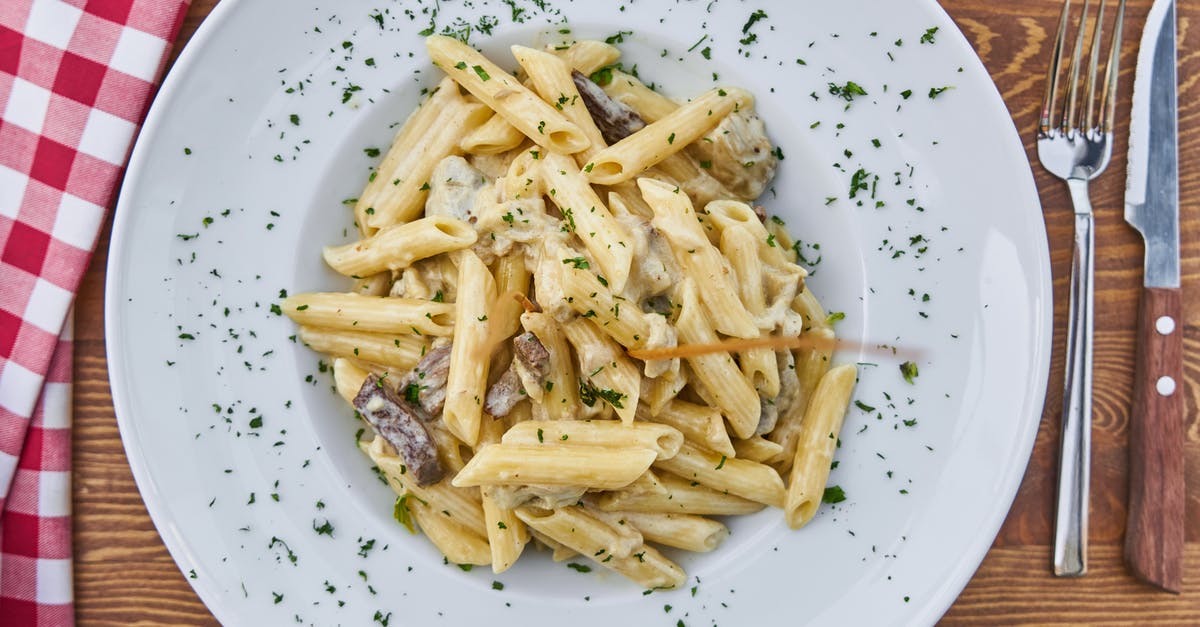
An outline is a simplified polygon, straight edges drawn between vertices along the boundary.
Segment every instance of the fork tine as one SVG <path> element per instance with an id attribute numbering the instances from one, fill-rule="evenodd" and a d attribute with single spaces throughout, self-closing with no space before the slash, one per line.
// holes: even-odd
<path id="1" fill-rule="evenodd" d="M 1070 12 L 1071 0 L 1064 0 L 1064 3 L 1057 31 L 1052 57 L 1047 76 L 1042 108 L 1039 124 L 1040 132 L 1044 135 L 1049 134 L 1053 128 L 1051 120 L 1053 119 L 1057 106 L 1058 76 L 1060 72 L 1060 64 L 1065 45 L 1066 29 Z"/>
<path id="2" fill-rule="evenodd" d="M 1068 100 L 1065 113 L 1062 122 L 1062 130 L 1067 131 L 1077 128 L 1076 124 L 1077 118 L 1079 77 L 1085 37 L 1087 26 L 1087 16 L 1090 10 L 1090 0 L 1085 0 L 1084 4 L 1083 13 L 1071 59 L 1068 87 Z"/>
<path id="3" fill-rule="evenodd" d="M 1085 84 L 1086 111 L 1079 125 L 1086 133 L 1097 127 L 1099 122 L 1096 117 L 1096 97 L 1098 68 L 1105 12 L 1105 1 L 1101 0 L 1095 24 L 1093 28 L 1093 35 L 1090 47 L 1090 55 L 1089 66 Z"/>
<path id="4" fill-rule="evenodd" d="M 1116 106 L 1116 94 L 1118 85 L 1121 47 L 1126 4 L 1126 0 L 1120 0 L 1115 24 L 1110 45 L 1110 57 L 1107 64 L 1105 78 L 1106 88 L 1101 95 L 1100 110 L 1104 116 L 1100 131 L 1107 134 L 1113 132 Z"/>

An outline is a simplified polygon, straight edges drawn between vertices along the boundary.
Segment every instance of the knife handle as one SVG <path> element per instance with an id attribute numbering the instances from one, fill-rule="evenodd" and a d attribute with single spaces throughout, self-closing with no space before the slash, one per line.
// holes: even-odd
<path id="1" fill-rule="evenodd" d="M 1125 560 L 1135 576 L 1166 591 L 1177 593 L 1181 592 L 1184 545 L 1185 494 L 1183 450 L 1183 402 L 1181 293 L 1179 288 L 1147 288 L 1142 292 L 1137 336 L 1134 395 L 1130 419 L 1129 451 L 1129 505 L 1125 541 Z"/>

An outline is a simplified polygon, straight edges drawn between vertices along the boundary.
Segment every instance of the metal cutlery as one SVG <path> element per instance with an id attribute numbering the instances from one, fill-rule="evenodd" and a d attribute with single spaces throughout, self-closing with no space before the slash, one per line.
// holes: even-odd
<path id="1" fill-rule="evenodd" d="M 1087 534 L 1090 458 L 1094 268 L 1094 222 L 1087 184 L 1105 170 L 1111 158 L 1121 37 L 1126 0 L 1120 0 L 1102 83 L 1098 83 L 1105 5 L 1101 0 L 1089 47 L 1086 77 L 1081 74 L 1091 0 L 1086 0 L 1079 20 L 1066 82 L 1059 80 L 1071 14 L 1071 0 L 1065 0 L 1047 78 L 1037 137 L 1038 156 L 1043 166 L 1068 184 L 1075 213 L 1066 355 L 1060 462 L 1055 528 L 1054 573 L 1060 576 L 1080 576 L 1086 573 Z"/>
<path id="2" fill-rule="evenodd" d="M 1137 578 L 1177 594 L 1181 589 L 1184 536 L 1185 497 L 1183 447 L 1182 332 L 1180 280 L 1176 27 L 1175 0 L 1156 0 L 1149 14 L 1141 42 L 1134 87 L 1125 207 L 1125 220 L 1142 234 L 1145 242 L 1144 287 L 1141 296 L 1137 336 L 1134 397 L 1130 420 L 1129 459 L 1130 467 L 1129 506 L 1125 540 L 1125 561 Z"/>

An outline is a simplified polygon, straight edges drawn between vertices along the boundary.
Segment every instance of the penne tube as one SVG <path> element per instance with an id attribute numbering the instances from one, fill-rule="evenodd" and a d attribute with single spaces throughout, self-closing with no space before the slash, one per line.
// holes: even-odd
<path id="1" fill-rule="evenodd" d="M 390 335 L 301 326 L 299 332 L 301 342 L 318 352 L 344 358 L 356 359 L 392 367 L 398 370 L 405 371 L 415 366 L 425 350 L 426 344 L 420 337 L 409 335 Z"/>
<path id="2" fill-rule="evenodd" d="M 803 420 L 817 384 L 830 368 L 832 353 L 831 342 L 812 349 L 797 351 L 795 366 L 800 388 L 797 398 L 786 412 L 781 413 L 774 430 L 766 435 L 767 439 L 780 444 L 782 449 L 775 461 L 777 469 L 783 474 L 787 472 L 794 460 L 798 437 L 803 424 Z M 805 334 L 832 340 L 834 335 L 829 328 L 817 328 Z"/>
<path id="3" fill-rule="evenodd" d="M 579 556 L 577 552 L 536 530 L 530 529 L 531 536 L 539 543 L 543 545 L 552 552 L 551 559 L 555 562 L 561 562 Z"/>
<path id="4" fill-rule="evenodd" d="M 760 463 L 766 463 L 774 461 L 783 451 L 783 447 L 779 444 L 766 439 L 760 436 L 755 436 L 748 439 L 738 440 L 733 443 L 737 458 Z"/>
<path id="5" fill-rule="evenodd" d="M 678 152 L 716 126 L 724 116 L 738 108 L 752 103 L 753 99 L 748 92 L 734 88 L 718 88 L 709 91 L 629 136 L 595 154 L 583 169 L 588 180 L 595 184 L 609 185 L 632 179 L 665 158 Z"/>
<path id="6" fill-rule="evenodd" d="M 542 403 L 538 406 L 550 420 L 574 420 L 581 410 L 577 380 L 568 342 L 558 323 L 549 314 L 528 312 L 521 315 L 521 322 L 524 329 L 533 333 L 546 348 L 549 354 L 549 372 L 543 385 L 544 393 Z"/>
<path id="7" fill-rule="evenodd" d="M 540 510 L 532 508 L 521 508 L 517 510 L 518 516 L 532 528 L 603 566 L 620 573 L 647 589 L 677 587 L 685 581 L 685 573 L 677 566 L 652 547 L 643 545 L 627 557 L 618 557 L 609 548 L 620 541 L 620 536 L 607 524 L 587 514 L 581 507 L 571 507 L 552 510 Z"/>
<path id="8" fill-rule="evenodd" d="M 668 459 L 677 454 L 684 441 L 683 434 L 670 426 L 651 423 L 639 423 L 625 424 L 614 421 L 593 420 L 588 421 L 534 422 L 517 423 L 504 433 L 501 441 L 506 444 L 537 444 L 546 440 L 571 444 L 581 444 L 612 447 L 616 449 L 641 448 L 653 450 L 659 459 Z"/>
<path id="9" fill-rule="evenodd" d="M 751 231 L 738 225 L 724 230 L 721 235 L 720 250 L 732 268 L 741 301 L 745 309 L 755 320 L 757 326 L 763 331 L 770 331 L 773 325 L 763 323 L 766 310 L 765 294 L 762 281 L 763 267 L 758 250 L 758 243 Z M 751 382 L 762 397 L 772 399 L 779 395 L 780 385 L 778 366 L 774 351 L 770 348 L 762 347 L 739 352 L 739 363 L 744 376 Z"/>
<path id="10" fill-rule="evenodd" d="M 349 360 L 344 358 L 336 358 L 333 363 L 333 368 L 335 387 L 340 396 L 353 406 L 353 401 L 359 392 L 369 372 L 358 367 Z"/>
<path id="11" fill-rule="evenodd" d="M 614 46 L 604 42 L 593 40 L 580 40 L 563 49 L 554 49 L 552 53 L 564 60 L 568 66 L 584 74 L 589 75 L 617 61 L 620 56 L 620 51 Z"/>
<path id="12" fill-rule="evenodd" d="M 606 145 L 603 137 L 587 109 L 574 83 L 568 63 L 553 54 L 514 44 L 510 50 L 529 78 L 535 91 L 547 102 L 563 113 L 566 119 L 578 126 L 591 144 L 582 151 L 575 153 L 577 167 Z"/>
<path id="13" fill-rule="evenodd" d="M 686 440 L 727 456 L 736 456 L 720 412 L 715 408 L 675 399 L 665 404 L 657 414 L 653 414 L 644 406 L 638 406 L 637 420 L 651 421 L 672 426 L 683 434 Z"/>
<path id="14" fill-rule="evenodd" d="M 494 114 L 488 120 L 463 137 L 459 144 L 459 148 L 466 153 L 481 155 L 491 155 L 504 153 L 521 145 L 526 139 L 525 134 L 511 125 L 504 117 L 498 114 Z"/>
<path id="15" fill-rule="evenodd" d="M 432 91 L 427 99 L 419 105 L 396 134 L 383 160 L 373 173 L 354 206 L 355 220 L 361 234 L 366 238 L 378 229 L 368 226 L 368 218 L 375 214 L 377 205 L 381 207 L 394 203 L 392 197 L 400 192 L 391 182 L 403 172 L 409 172 L 421 148 L 428 149 L 433 145 L 426 136 L 430 129 L 435 127 L 438 119 L 445 111 L 460 107 L 464 104 L 456 84 L 450 78 L 444 78 Z M 426 157 L 427 161 L 434 161 L 433 155 Z M 418 197 L 424 199 L 423 191 Z"/>
<path id="16" fill-rule="evenodd" d="M 632 494 L 649 494 L 665 496 L 668 492 L 661 482 L 651 467 L 635 481 L 621 489 L 621 492 Z"/>
<path id="17" fill-rule="evenodd" d="M 513 336 L 521 328 L 520 317 L 524 311 L 521 304 L 513 295 L 527 295 L 530 291 L 530 274 L 522 255 L 504 255 L 494 263 L 493 272 L 496 284 L 497 299 L 488 316 L 491 327 L 491 337 L 495 342 Z"/>
<path id="18" fill-rule="evenodd" d="M 366 332 L 446 336 L 452 334 L 454 305 L 410 298 L 380 297 L 364 296 L 353 293 L 304 293 L 288 297 L 279 306 L 297 324 Z"/>
<path id="19" fill-rule="evenodd" d="M 580 375 L 579 388 L 580 402 L 590 407 L 600 399 L 611 406 L 626 425 L 633 422 L 641 391 L 641 373 L 615 342 L 604 335 L 597 327 L 586 318 L 577 318 L 561 326 L 577 357 Z"/>
<path id="20" fill-rule="evenodd" d="M 712 403 L 719 408 L 737 437 L 748 438 L 756 432 L 761 415 L 761 407 L 758 394 L 743 376 L 729 353 L 721 352 L 692 356 L 687 358 L 693 377 L 702 384 Z M 680 311 L 676 326 L 681 345 L 715 343 L 718 338 L 697 300 L 695 283 L 689 279 L 684 282 L 681 294 Z"/>
<path id="21" fill-rule="evenodd" d="M 716 330 L 727 335 L 742 338 L 757 338 L 761 333 L 753 318 L 739 298 L 732 271 L 718 249 L 708 240 L 686 195 L 659 181 L 643 178 L 637 181 L 645 199 L 655 212 L 652 224 L 665 236 L 676 259 L 685 275 L 704 287 L 699 296 Z"/>
<path id="22" fill-rule="evenodd" d="M 638 79 L 626 73 L 616 70 L 611 70 L 610 79 L 606 84 L 602 81 L 600 85 L 609 96 L 621 102 L 635 111 L 646 123 L 652 123 L 666 117 L 680 107 L 678 103 L 651 89 Z"/>
<path id="23" fill-rule="evenodd" d="M 410 222 L 390 226 L 363 240 L 339 246 L 327 246 L 323 252 L 324 260 L 331 268 L 344 275 L 354 277 L 368 276 L 386 270 L 398 270 L 410 266 L 413 262 L 443 253 L 464 249 L 476 242 L 477 235 L 474 229 L 464 221 L 444 216 L 431 216 Z"/>
<path id="24" fill-rule="evenodd" d="M 451 433 L 472 447 L 478 441 L 482 410 L 488 380 L 490 349 L 490 324 L 488 314 L 496 298 L 496 284 L 485 264 L 472 252 L 467 250 L 460 253 L 458 273 L 458 290 L 455 313 L 455 327 L 446 386 L 446 399 L 443 411 L 443 420 Z"/>
<path id="25" fill-rule="evenodd" d="M 483 487 L 481 491 L 483 508 L 491 556 L 490 556 L 493 572 L 498 574 L 509 569 L 519 558 L 529 539 L 525 524 L 515 515 L 514 510 L 502 508 L 497 505 L 491 493 L 492 487 Z"/>
<path id="26" fill-rule="evenodd" d="M 546 154 L 541 157 L 541 171 L 548 196 L 563 214 L 566 221 L 565 228 L 574 233 L 585 246 L 613 291 L 620 294 L 629 276 L 633 255 L 631 235 L 623 224 L 616 220 L 584 177 L 580 176 L 578 168 L 571 159 L 559 154 Z"/>
<path id="27" fill-rule="evenodd" d="M 536 143 L 557 154 L 571 154 L 587 148 L 588 140 L 581 130 L 497 65 L 469 46 L 451 37 L 435 35 L 426 38 L 426 47 L 434 63 L 477 98 Z"/>
<path id="28" fill-rule="evenodd" d="M 814 392 L 805 415 L 792 467 L 784 505 L 785 515 L 789 527 L 797 529 L 808 523 L 815 514 L 821 503 L 829 475 L 838 437 L 857 377 L 857 369 L 852 363 L 830 369 L 821 379 Z"/>
<path id="29" fill-rule="evenodd" d="M 641 448 L 621 450 L 610 446 L 578 445 L 568 444 L 560 440 L 550 440 L 535 444 L 498 444 L 482 448 L 453 479 L 452 484 L 459 487 L 483 485 L 514 485 L 581 486 L 594 489 L 616 489 L 629 485 L 645 472 L 657 456 L 654 450 Z"/>
<path id="30" fill-rule="evenodd" d="M 370 444 L 366 445 L 366 452 L 388 480 L 389 484 L 398 495 L 409 494 L 429 505 L 443 517 L 449 519 L 474 534 L 482 538 L 487 536 L 485 518 L 478 489 L 454 487 L 447 478 L 435 484 L 420 486 L 415 480 L 411 480 L 403 460 L 382 438 L 377 437 Z"/>
<path id="31" fill-rule="evenodd" d="M 643 378 L 643 387 L 640 401 L 645 404 L 650 415 L 656 415 L 687 386 L 689 380 L 684 367 L 670 369 L 655 378 Z"/>
<path id="32" fill-rule="evenodd" d="M 728 535 L 728 529 L 720 522 L 699 516 L 684 514 L 636 512 L 619 512 L 618 515 L 640 532 L 647 541 L 694 552 L 708 552 L 714 550 Z"/>
<path id="33" fill-rule="evenodd" d="M 449 561 L 456 564 L 487 565 L 491 559 L 491 551 L 486 540 L 479 536 L 466 530 L 463 526 L 446 517 L 430 505 L 418 499 L 408 499 L 406 505 L 421 530 L 445 557 Z"/>
<path id="34" fill-rule="evenodd" d="M 716 491 L 703 486 L 699 482 L 685 480 L 669 473 L 661 473 L 658 478 L 667 491 L 666 495 L 628 492 L 624 490 L 604 493 L 596 501 L 598 508 L 607 511 L 640 512 L 709 515 L 738 515 L 754 513 L 763 509 L 764 505 L 737 496 Z"/>
<path id="35" fill-rule="evenodd" d="M 647 345 L 651 339 L 653 314 L 643 312 L 636 304 L 620 297 L 594 274 L 573 261 L 580 257 L 569 257 L 571 250 L 560 246 L 556 257 L 568 261 L 559 265 L 562 291 L 570 308 L 585 317 L 596 320 L 600 329 L 619 344 L 628 348 L 637 348 Z"/>
<path id="36" fill-rule="evenodd" d="M 368 230 L 404 223 L 421 214 L 428 196 L 429 178 L 437 164 L 444 158 L 460 153 L 459 144 L 464 136 L 487 120 L 488 109 L 480 104 L 461 101 L 447 106 L 411 146 L 399 146 L 400 157 L 374 173 L 364 194 L 369 204 L 362 210 Z M 361 198 L 356 208 L 364 202 Z"/>
<path id="37" fill-rule="evenodd" d="M 351 291 L 354 293 L 365 296 L 387 296 L 392 286 L 392 272 L 385 271 L 367 277 L 356 279 Z"/>
<path id="38" fill-rule="evenodd" d="M 730 494 L 768 505 L 783 506 L 785 491 L 783 481 L 775 470 L 767 465 L 739 458 L 733 458 L 702 449 L 690 443 L 685 443 L 677 455 L 668 459 L 661 459 L 655 462 L 655 467 L 668 471 L 686 480 L 693 480 L 716 491 Z"/>
<path id="39" fill-rule="evenodd" d="M 704 205 L 706 225 L 713 229 L 713 234 L 719 239 L 724 232 L 730 228 L 739 227 L 749 232 L 764 262 L 775 267 L 793 265 L 792 260 L 787 259 L 785 254 L 791 246 L 770 238 L 772 234 L 760 219 L 752 207 L 744 202 L 729 200 L 717 200 Z"/>

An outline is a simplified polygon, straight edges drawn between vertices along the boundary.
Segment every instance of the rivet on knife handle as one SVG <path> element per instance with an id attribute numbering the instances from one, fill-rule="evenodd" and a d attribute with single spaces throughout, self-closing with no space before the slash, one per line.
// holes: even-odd
<path id="1" fill-rule="evenodd" d="M 1138 578 L 1175 593 L 1181 592 L 1185 505 L 1183 442 L 1183 406 L 1181 297 L 1179 288 L 1144 288 L 1142 297 L 1138 328 L 1133 407 L 1131 412 L 1129 444 L 1130 482 L 1129 505 L 1125 542 L 1126 563 Z"/>

